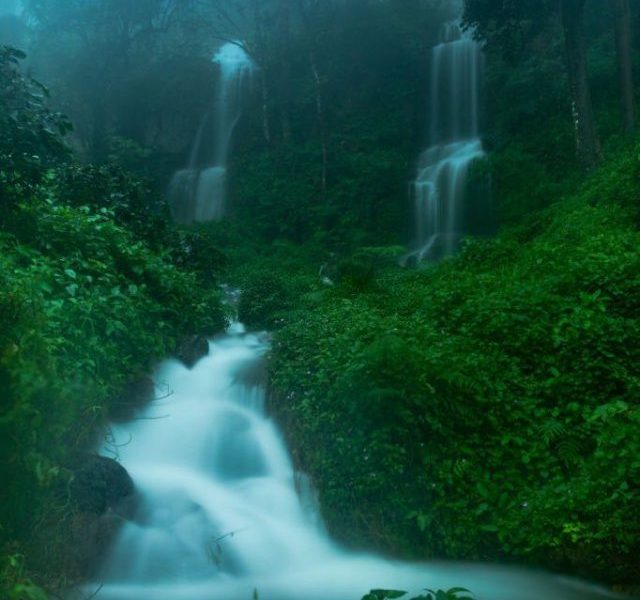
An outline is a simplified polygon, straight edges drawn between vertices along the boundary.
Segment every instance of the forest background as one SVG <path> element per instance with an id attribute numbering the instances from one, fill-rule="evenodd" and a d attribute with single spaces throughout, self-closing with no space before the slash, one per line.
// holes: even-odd
<path id="1" fill-rule="evenodd" d="M 239 315 L 249 326 L 274 330 L 270 391 L 271 410 L 285 427 L 296 462 L 314 477 L 330 532 L 345 544 L 405 557 L 497 560 L 538 565 L 628 587 L 640 581 L 640 411 L 639 237 L 640 159 L 635 120 L 640 42 L 640 6 L 624 0 L 466 1 L 465 22 L 486 45 L 483 139 L 488 158 L 475 165 L 470 187 L 491 191 L 497 234 L 486 239 L 469 239 L 456 257 L 437 264 L 398 266 L 413 235 L 409 188 L 428 127 L 429 56 L 442 23 L 454 17 L 451 3 L 434 0 L 139 0 L 25 0 L 22 14 L 6 1 L 0 25 L 0 193 L 0 362 L 2 463 L 0 509 L 1 592 L 14 600 L 43 598 L 87 574 L 69 536 L 82 511 L 71 490 L 99 433 L 132 394 L 140 376 L 192 334 L 212 334 L 225 326 L 222 281 L 244 289 Z M 186 227 L 172 223 L 164 195 L 173 172 L 185 165 L 199 124 L 214 102 L 217 72 L 211 57 L 221 42 L 241 41 L 258 67 L 234 141 L 230 170 L 228 215 L 222 222 Z"/>

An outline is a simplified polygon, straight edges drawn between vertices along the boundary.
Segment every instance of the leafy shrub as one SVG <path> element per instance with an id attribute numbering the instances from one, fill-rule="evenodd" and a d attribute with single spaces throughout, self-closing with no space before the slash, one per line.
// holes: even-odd
<path id="1" fill-rule="evenodd" d="M 166 220 L 145 183 L 119 168 L 72 165 L 60 137 L 70 129 L 66 119 L 45 107 L 46 90 L 19 72 L 20 52 L 4 47 L 0 52 L 0 162 L 0 225 L 0 384 L 3 396 L 0 411 L 0 479 L 6 484 L 0 487 L 0 596 L 20 600 L 39 600 L 46 595 L 32 580 L 63 589 L 70 575 L 65 560 L 65 525 L 72 516 L 65 491 L 71 479 L 70 465 L 93 445 L 116 400 L 133 376 L 149 370 L 155 361 L 172 353 L 180 336 L 196 333 L 212 334 L 223 328 L 226 321 L 216 277 L 221 255 L 211 251 L 209 238 L 198 233 L 177 230 Z M 58 523 L 51 530 L 42 523 Z"/>
<path id="2" fill-rule="evenodd" d="M 438 590 L 436 591 L 428 589 L 425 590 L 426 593 L 412 598 L 409 600 L 472 600 L 471 596 L 463 595 L 470 592 L 467 589 L 458 587 L 447 590 Z M 365 595 L 361 600 L 389 600 L 401 598 L 407 595 L 406 591 L 377 589 L 378 590 L 371 590 L 369 594 Z"/>
<path id="3" fill-rule="evenodd" d="M 177 268 L 113 221 L 113 214 L 105 209 L 95 212 L 86 207 L 74 208 L 36 199 L 16 209 L 12 218 L 15 234 L 0 234 L 0 372 L 4 396 L 0 421 L 2 480 L 12 483 L 0 489 L 0 521 L 1 543 L 28 540 L 39 518 L 64 508 L 53 494 L 68 478 L 66 467 L 75 455 L 91 446 L 110 409 L 110 405 L 134 374 L 148 370 L 154 361 L 171 353 L 179 336 L 199 332 L 212 334 L 223 328 L 225 319 L 216 284 L 204 285 L 196 274 Z M 47 565 L 38 565 L 41 575 L 57 568 L 60 549 L 54 546 Z"/>
<path id="4" fill-rule="evenodd" d="M 307 253 L 287 243 L 275 244 L 270 256 L 255 260 L 252 264 L 236 270 L 236 283 L 242 291 L 239 303 L 238 310 L 240 320 L 251 327 L 272 329 L 283 325 L 289 314 L 301 305 L 305 296 L 318 286 L 319 278 L 311 273 Z"/>
<path id="5" fill-rule="evenodd" d="M 585 184 L 581 192 L 491 240 L 470 242 L 459 257 L 416 271 L 391 270 L 377 277 L 377 287 L 358 294 L 337 286 L 311 304 L 303 303 L 274 341 L 272 404 L 289 435 L 297 461 L 310 471 L 320 489 L 322 506 L 333 533 L 354 546 L 372 546 L 409 557 L 442 557 L 497 560 L 508 557 L 617 582 L 637 580 L 640 532 L 635 516 L 640 509 L 640 413 L 638 408 L 640 349 L 640 234 L 637 228 L 640 164 L 634 149 L 620 156 Z"/>
<path id="6" fill-rule="evenodd" d="M 117 223 L 132 230 L 137 236 L 158 249 L 169 242 L 169 220 L 164 201 L 153 194 L 148 183 L 120 167 L 112 164 L 100 165 L 86 165 L 68 164 L 56 171 L 51 177 L 52 191 L 60 201 L 75 207 L 89 207 L 93 209 L 105 208 L 109 210 Z"/>
<path id="7" fill-rule="evenodd" d="M 20 60 L 25 59 L 25 54 L 19 50 L 6 46 L 0 46 L 0 138 L 0 210 L 5 210 L 7 205 L 13 204 L 40 182 L 46 168 L 60 163 L 70 155 L 60 138 L 72 129 L 69 121 L 61 114 L 50 110 L 47 106 L 48 91 L 42 84 L 22 74 L 20 70 Z"/>

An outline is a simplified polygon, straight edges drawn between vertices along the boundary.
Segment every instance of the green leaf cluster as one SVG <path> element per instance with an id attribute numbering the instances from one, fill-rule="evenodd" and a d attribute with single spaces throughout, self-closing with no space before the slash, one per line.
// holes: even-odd
<path id="1" fill-rule="evenodd" d="M 472 596 L 462 595 L 470 592 L 469 590 L 459 587 L 455 587 L 447 590 L 437 590 L 425 589 L 426 594 L 422 594 L 411 598 L 410 600 L 472 600 Z M 397 590 L 373 589 L 361 599 L 364 600 L 390 600 L 405 597 L 408 592 Z"/>
<path id="2" fill-rule="evenodd" d="M 0 133 L 0 224 L 2 217 L 2 213 L 8 205 L 14 204 L 36 184 L 40 182 L 47 166 L 59 165 L 70 154 L 61 138 L 73 128 L 65 116 L 52 110 L 47 104 L 48 89 L 35 80 L 24 75 L 20 68 L 20 61 L 26 57 L 23 52 L 12 47 L 0 45 Z"/>
<path id="3" fill-rule="evenodd" d="M 18 71 L 19 52 L 5 48 L 0 54 L 0 124 L 9 137 L 0 141 L 0 246 L 0 482 L 0 597 L 37 600 L 46 596 L 31 580 L 62 590 L 74 575 L 64 553 L 73 513 L 68 491 L 72 476 L 71 466 L 85 453 L 92 450 L 127 386 L 137 377 L 150 372 L 157 361 L 173 353 L 180 337 L 196 333 L 212 335 L 223 328 L 227 319 L 217 281 L 223 258 L 207 232 L 176 229 L 154 211 L 154 196 L 142 181 L 115 167 L 78 166 L 66 155 L 60 137 L 66 130 L 63 119 L 57 131 L 48 126 L 59 122 L 33 94 L 33 84 Z"/>
<path id="4" fill-rule="evenodd" d="M 490 240 L 469 241 L 459 257 L 415 271 L 378 270 L 373 286 L 336 285 L 307 298 L 275 338 L 271 401 L 289 436 L 297 462 L 312 474 L 320 491 L 323 509 L 333 533 L 352 545 L 375 547 L 407 556 L 498 560 L 507 557 L 617 582 L 637 580 L 640 532 L 636 516 L 640 508 L 640 271 L 638 219 L 640 168 L 637 148 L 620 155 L 582 186 L 581 192 L 531 217 Z"/>
<path id="5" fill-rule="evenodd" d="M 196 274 L 176 268 L 167 257 L 154 252 L 113 221 L 111 214 L 34 201 L 15 210 L 15 234 L 0 234 L 0 376 L 4 393 L 0 418 L 2 481 L 12 482 L 0 490 L 0 521 L 4 540 L 23 539 L 43 513 L 52 514 L 51 493 L 68 479 L 66 468 L 74 455 L 89 449 L 99 428 L 103 426 L 120 392 L 137 373 L 147 372 L 155 361 L 172 353 L 180 336 L 198 332 L 212 334 L 223 328 L 225 319 L 216 285 L 204 287 Z"/>

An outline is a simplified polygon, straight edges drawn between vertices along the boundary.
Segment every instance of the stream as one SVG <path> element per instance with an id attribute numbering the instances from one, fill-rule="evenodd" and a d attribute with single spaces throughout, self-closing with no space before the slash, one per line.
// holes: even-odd
<path id="1" fill-rule="evenodd" d="M 116 447 L 118 458 L 133 478 L 139 498 L 135 518 L 124 525 L 96 581 L 83 588 L 83 595 L 105 600 L 358 600 L 372 588 L 392 588 L 418 592 L 425 588 L 468 587 L 479 600 L 584 600 L 608 597 L 605 592 L 579 582 L 545 574 L 497 566 L 451 563 L 408 564 L 346 551 L 332 541 L 323 528 L 312 490 L 305 477 L 297 475 L 277 426 L 265 412 L 264 360 L 269 347 L 267 335 L 246 333 L 242 324 L 233 323 L 226 334 L 210 341 L 210 352 L 190 370 L 177 360 L 166 360 L 155 373 L 158 398 L 129 423 L 112 426 L 113 436 L 100 452 L 111 456 Z"/>

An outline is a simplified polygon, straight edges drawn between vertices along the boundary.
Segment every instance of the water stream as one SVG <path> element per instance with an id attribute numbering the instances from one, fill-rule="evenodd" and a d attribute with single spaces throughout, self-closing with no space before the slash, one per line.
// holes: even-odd
<path id="1" fill-rule="evenodd" d="M 408 564 L 343 550 L 331 540 L 322 527 L 310 487 L 304 477 L 297 476 L 278 428 L 265 412 L 264 362 L 269 340 L 265 335 L 248 333 L 236 322 L 225 335 L 210 341 L 210 353 L 190 370 L 177 360 L 164 361 L 155 374 L 158 398 L 127 424 L 112 426 L 113 436 L 101 451 L 110 457 L 115 452 L 134 480 L 139 500 L 135 517 L 123 526 L 96 582 L 84 588 L 83 593 L 102 600 L 268 600 L 358 600 L 372 588 L 396 588 L 418 592 L 425 587 L 444 588 L 461 585 L 472 589 L 479 600 L 585 600 L 605 597 L 604 593 L 578 583 L 547 575 L 494 566 L 442 563 Z"/>
<path id="2" fill-rule="evenodd" d="M 444 23 L 441 29 L 440 42 L 432 49 L 430 96 L 430 145 L 420 156 L 416 178 L 413 184 L 415 235 L 415 256 L 419 260 L 450 255 L 455 251 L 461 237 L 469 231 L 469 210 L 466 205 L 469 168 L 473 163 L 485 155 L 480 137 L 480 95 L 483 61 L 481 49 L 470 33 L 462 31 L 458 22 Z"/>
<path id="3" fill-rule="evenodd" d="M 211 114 L 204 118 L 196 134 L 187 168 L 176 171 L 169 186 L 168 199 L 174 219 L 182 223 L 202 222 L 218 220 L 224 216 L 226 208 L 226 190 L 227 168 L 233 132 L 241 116 L 242 98 L 248 80 L 253 70 L 253 64 L 248 55 L 239 43 L 228 42 L 219 49 L 213 58 L 213 62 L 217 64 L 219 73 L 215 103 Z M 211 135 L 205 136 L 205 130 Z"/>

